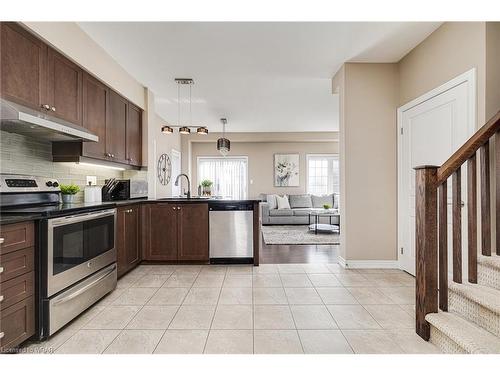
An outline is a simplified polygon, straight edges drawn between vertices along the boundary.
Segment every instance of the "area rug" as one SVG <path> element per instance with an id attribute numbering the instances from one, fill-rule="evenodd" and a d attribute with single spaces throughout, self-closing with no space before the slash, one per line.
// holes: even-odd
<path id="1" fill-rule="evenodd" d="M 315 236 L 314 232 L 308 231 L 308 225 L 270 225 L 268 226 L 262 226 L 262 233 L 265 244 L 271 245 L 284 244 L 282 245 L 297 244 L 329 244 L 334 245 L 339 244 L 339 233 L 319 233 Z"/>

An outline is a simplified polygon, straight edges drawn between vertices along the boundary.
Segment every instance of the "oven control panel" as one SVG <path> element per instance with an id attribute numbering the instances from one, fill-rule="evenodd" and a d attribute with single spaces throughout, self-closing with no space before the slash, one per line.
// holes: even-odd
<path id="1" fill-rule="evenodd" d="M 13 192 L 11 193 L 22 192 L 59 192 L 60 190 L 58 181 L 55 179 L 35 176 L 15 175 L 0 174 L 0 192 L 4 193 Z"/>

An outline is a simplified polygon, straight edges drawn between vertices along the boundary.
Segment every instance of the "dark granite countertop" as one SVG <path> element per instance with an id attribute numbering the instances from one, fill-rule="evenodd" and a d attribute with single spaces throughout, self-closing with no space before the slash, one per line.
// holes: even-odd
<path id="1" fill-rule="evenodd" d="M 39 220 L 44 216 L 40 214 L 28 214 L 26 215 L 0 215 L 0 225 L 4 225 L 17 223 L 27 221 Z"/>
<path id="2" fill-rule="evenodd" d="M 141 198 L 135 199 L 116 201 L 110 201 L 86 203 L 61 204 L 57 206 L 53 206 L 50 211 L 42 212 L 25 212 L 21 211 L 14 213 L 6 209 L 5 214 L 0 214 L 0 225 L 10 224 L 24 221 L 37 220 L 51 216 L 59 216 L 62 214 L 72 214 L 91 209 L 103 209 L 145 203 L 181 203 L 185 204 L 196 203 L 205 203 L 210 204 L 214 203 L 221 204 L 246 204 L 260 202 L 260 199 L 250 199 L 238 200 L 211 198 L 161 198 L 157 199 Z"/>

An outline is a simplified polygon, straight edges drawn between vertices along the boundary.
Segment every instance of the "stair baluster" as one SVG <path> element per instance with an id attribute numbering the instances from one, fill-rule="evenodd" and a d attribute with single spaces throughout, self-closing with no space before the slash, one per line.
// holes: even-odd
<path id="1" fill-rule="evenodd" d="M 490 176 L 489 153 L 489 140 L 480 148 L 480 164 L 481 186 L 481 222 L 482 254 L 486 256 L 491 256 L 491 226 L 490 203 Z"/>
<path id="2" fill-rule="evenodd" d="M 462 202 L 461 197 L 461 169 L 459 168 L 452 174 L 452 238 L 453 282 L 462 283 L 462 219 L 461 206 Z"/>
<path id="3" fill-rule="evenodd" d="M 447 181 L 444 181 L 438 188 L 439 203 L 438 218 L 438 238 L 439 246 L 438 244 L 439 258 L 439 308 L 444 311 L 448 311 L 448 217 Z"/>
<path id="4" fill-rule="evenodd" d="M 467 202 L 468 206 L 467 210 L 468 220 L 468 279 L 470 283 L 477 283 L 477 189 L 476 156 L 475 154 L 469 158 L 467 162 Z"/>

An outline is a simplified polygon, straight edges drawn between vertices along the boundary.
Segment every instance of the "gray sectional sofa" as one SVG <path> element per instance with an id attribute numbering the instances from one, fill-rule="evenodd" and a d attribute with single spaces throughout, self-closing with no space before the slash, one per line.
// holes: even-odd
<path id="1" fill-rule="evenodd" d="M 278 209 L 275 200 L 274 195 L 270 194 L 261 194 L 261 216 L 263 225 L 289 225 L 294 224 L 301 225 L 305 225 L 309 223 L 309 212 L 317 210 L 323 210 L 323 205 L 328 204 L 338 212 L 339 198 L 339 194 L 333 194 L 322 196 L 317 196 L 308 194 L 296 195 L 288 195 L 290 207 L 290 209 Z M 330 217 L 320 217 L 320 223 L 329 223 Z M 339 225 L 339 217 L 332 217 L 332 224 Z"/>

